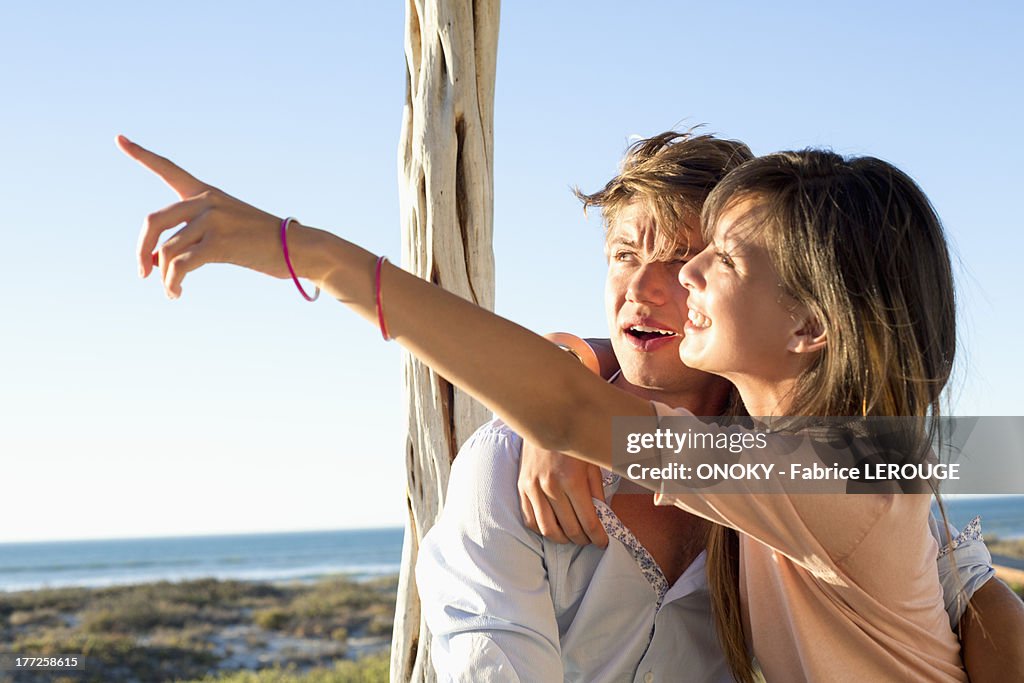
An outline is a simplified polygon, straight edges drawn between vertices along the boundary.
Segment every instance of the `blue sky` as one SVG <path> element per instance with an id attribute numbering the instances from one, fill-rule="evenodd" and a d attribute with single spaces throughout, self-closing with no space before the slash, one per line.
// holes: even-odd
<path id="1" fill-rule="evenodd" d="M 268 2 L 90 3 L 6 3 L 0 11 L 0 87 L 6 102 L 0 136 L 0 204 L 4 212 L 0 302 L 5 330 L 0 344 L 0 450 L 6 483 L 0 505 L 0 541 L 399 525 L 404 518 L 403 427 L 398 348 L 335 302 L 304 303 L 290 285 L 226 266 L 190 275 L 181 301 L 167 302 L 156 282 L 138 280 L 132 254 L 142 216 L 173 201 L 171 191 L 117 153 L 112 138 L 120 132 L 175 159 L 202 178 L 272 212 L 336 232 L 377 252 L 398 255 L 397 147 L 404 96 L 403 7 L 400 3 Z M 1021 183 L 1020 9 L 1012 2 L 975 8 L 949 3 L 782 3 L 764 14 L 745 3 L 505 3 L 502 9 L 495 108 L 495 240 L 498 312 L 541 332 L 562 328 L 597 337 L 603 329 L 601 226 L 583 218 L 569 186 L 594 190 L 612 175 L 630 136 L 704 123 L 707 130 L 746 141 L 758 153 L 811 145 L 887 158 L 915 177 L 940 211 L 958 255 L 962 344 L 953 404 L 956 414 L 1024 415 L 1019 288 L 1024 232 L 1015 202 Z"/>

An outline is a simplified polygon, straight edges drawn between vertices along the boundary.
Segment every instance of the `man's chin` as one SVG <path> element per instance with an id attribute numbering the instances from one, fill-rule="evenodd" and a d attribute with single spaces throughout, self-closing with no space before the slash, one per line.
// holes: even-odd
<path id="1" fill-rule="evenodd" d="M 649 363 L 621 364 L 623 379 L 636 386 L 655 391 L 678 391 L 683 388 L 706 383 L 714 377 L 708 373 L 688 367 L 680 361 L 678 356 L 674 356 L 671 361 L 656 365 Z"/>
<path id="2" fill-rule="evenodd" d="M 630 384 L 647 389 L 657 391 L 666 391 L 676 389 L 681 382 L 685 382 L 686 369 L 677 361 L 673 369 L 647 367 L 643 366 L 622 366 L 622 375 Z"/>

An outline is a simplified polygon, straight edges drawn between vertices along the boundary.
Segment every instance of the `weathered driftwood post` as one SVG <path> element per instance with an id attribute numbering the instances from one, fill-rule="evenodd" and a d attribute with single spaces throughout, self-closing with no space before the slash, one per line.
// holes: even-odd
<path id="1" fill-rule="evenodd" d="M 406 269 L 484 307 L 493 308 L 494 272 L 492 247 L 493 175 L 493 101 L 500 0 L 408 0 L 405 39 L 407 91 L 399 153 L 400 195 L 402 218 L 403 265 Z M 409 515 L 403 553 L 391 659 L 391 681 L 434 681 L 429 655 L 429 636 L 421 619 L 413 572 L 420 539 L 434 523 L 442 505 L 451 463 L 461 443 L 487 418 L 486 410 L 409 355 L 405 353 L 403 373 L 408 409 L 407 471 Z"/>

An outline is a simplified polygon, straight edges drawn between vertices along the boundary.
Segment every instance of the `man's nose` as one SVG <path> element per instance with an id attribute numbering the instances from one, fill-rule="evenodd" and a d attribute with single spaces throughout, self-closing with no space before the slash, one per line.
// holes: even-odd
<path id="1" fill-rule="evenodd" d="M 658 305 L 665 303 L 669 289 L 674 283 L 674 274 L 670 272 L 664 263 L 647 263 L 641 265 L 634 273 L 630 280 L 626 298 L 635 303 L 644 303 Z"/>

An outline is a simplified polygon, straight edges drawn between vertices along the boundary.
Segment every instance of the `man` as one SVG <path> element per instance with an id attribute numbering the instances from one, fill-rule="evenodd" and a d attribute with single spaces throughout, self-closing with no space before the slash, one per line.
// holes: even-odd
<path id="1" fill-rule="evenodd" d="M 717 636 L 707 588 L 704 548 L 710 524 L 673 507 L 655 507 L 650 493 L 591 469 L 584 499 L 558 491 L 527 485 L 532 501 L 521 510 L 516 490 L 522 441 L 497 419 L 479 429 L 462 448 L 453 465 L 446 504 L 439 521 L 423 540 L 416 572 L 424 615 L 433 636 L 432 659 L 442 680 L 560 681 L 733 681 Z M 606 249 L 609 265 L 605 295 L 611 342 L 622 371 L 611 381 L 627 392 L 705 415 L 721 414 L 729 409 L 733 391 L 726 380 L 684 367 L 679 360 L 678 345 L 686 319 L 686 293 L 677 276 L 683 262 L 703 248 L 698 219 L 705 198 L 723 176 L 753 155 L 743 143 L 669 132 L 632 145 L 619 174 L 595 195 L 581 196 L 586 206 L 600 206 L 607 226 Z M 958 563 L 974 567 L 962 583 L 968 597 L 993 574 L 983 544 L 967 541 L 956 550 Z M 596 523 L 610 538 L 606 547 L 569 545 L 546 539 L 523 524 L 527 522 L 557 537 L 560 522 L 573 540 L 585 540 L 577 516 L 591 539 L 604 541 Z M 954 624 L 962 610 L 951 609 Z M 588 466 L 566 465 L 582 473 Z"/>

